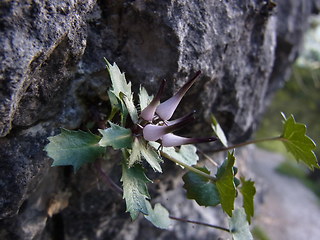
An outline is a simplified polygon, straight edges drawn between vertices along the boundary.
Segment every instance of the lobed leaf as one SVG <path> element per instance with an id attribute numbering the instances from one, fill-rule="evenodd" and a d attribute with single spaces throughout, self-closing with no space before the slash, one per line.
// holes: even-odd
<path id="1" fill-rule="evenodd" d="M 153 169 L 155 171 L 162 172 L 162 170 L 160 164 L 161 163 L 163 162 L 161 158 L 157 152 L 155 151 L 153 147 L 149 146 L 149 144 L 144 145 L 146 144 L 144 142 L 140 142 L 141 146 L 141 154 L 144 158 L 149 164 Z"/>
<path id="2" fill-rule="evenodd" d="M 146 219 L 150 221 L 153 225 L 161 229 L 168 229 L 171 223 L 171 219 L 169 217 L 169 213 L 165 207 L 158 203 L 156 204 L 153 210 L 152 207 L 149 201 L 146 200 L 146 204 L 148 211 L 148 215 L 144 215 Z"/>
<path id="3" fill-rule="evenodd" d="M 127 82 L 125 76 L 125 74 L 121 72 L 116 63 L 115 62 L 112 66 L 105 58 L 105 60 L 107 64 L 107 69 L 109 73 L 112 84 L 113 89 L 111 91 L 118 99 L 124 102 L 131 118 L 135 124 L 138 120 L 138 116 L 137 111 L 134 105 L 133 98 L 133 94 L 131 90 L 131 82 Z"/>
<path id="4" fill-rule="evenodd" d="M 234 208 L 234 202 L 237 194 L 235 185 L 234 180 L 234 175 L 233 166 L 235 162 L 235 158 L 233 153 L 228 152 L 228 156 L 226 160 L 224 162 L 218 169 L 216 176 L 217 180 L 216 182 L 216 186 L 219 192 L 221 205 L 224 211 L 230 216 L 232 216 L 232 212 Z"/>
<path id="5" fill-rule="evenodd" d="M 128 163 L 128 167 L 130 168 L 135 164 L 141 162 L 141 146 L 140 142 L 138 138 L 135 138 L 132 145 L 132 149 L 129 156 Z"/>
<path id="6" fill-rule="evenodd" d="M 283 134 L 280 136 L 286 140 L 282 141 L 286 148 L 288 152 L 290 152 L 294 156 L 297 161 L 301 160 L 304 164 L 305 163 L 312 171 L 314 167 L 320 168 L 318 164 L 316 156 L 313 151 L 316 147 L 316 145 L 311 138 L 306 135 L 306 125 L 299 123 L 297 123 L 292 114 L 287 120 L 283 113 L 284 122 Z"/>
<path id="7" fill-rule="evenodd" d="M 189 199 L 193 199 L 201 206 L 215 206 L 219 204 L 220 202 L 220 198 L 218 190 L 215 184 L 213 183 L 208 179 L 200 175 L 190 171 L 189 170 L 182 178 L 184 182 L 184 186 L 183 186 L 187 191 L 187 198 Z M 207 174 L 210 174 L 210 171 L 208 170 L 204 167 L 205 168 L 197 168 Z"/>
<path id="8" fill-rule="evenodd" d="M 110 146 L 114 148 L 115 149 L 127 148 L 131 148 L 132 144 L 132 134 L 130 129 L 128 129 L 124 128 L 112 123 L 113 122 L 109 122 L 110 126 L 110 128 L 104 129 L 105 130 L 99 129 L 99 131 L 103 136 L 101 140 L 99 141 L 99 145 L 103 147 Z"/>
<path id="9" fill-rule="evenodd" d="M 61 129 L 61 134 L 48 138 L 49 142 L 44 149 L 50 157 L 54 160 L 52 166 L 57 166 L 72 165 L 76 172 L 83 164 L 95 161 L 97 158 L 105 153 L 105 149 L 99 146 L 100 137 L 91 133 L 81 131 L 74 131 L 65 129 Z"/>
<path id="10" fill-rule="evenodd" d="M 144 141 L 138 138 L 135 138 L 130 156 L 129 157 L 129 161 L 128 165 L 129 167 L 133 166 L 136 162 L 140 162 L 141 160 L 141 156 L 144 158 L 153 169 L 155 171 L 162 172 L 161 166 L 160 165 L 163 161 L 159 155 L 155 150 L 154 148 Z"/>
<path id="11" fill-rule="evenodd" d="M 120 96 L 123 101 L 124 102 L 128 112 L 133 122 L 136 123 L 138 122 L 138 116 L 136 108 L 133 101 L 133 95 L 129 96 L 126 95 L 122 93 L 120 93 Z"/>
<path id="12" fill-rule="evenodd" d="M 113 88 L 112 91 L 117 98 L 120 98 L 120 93 L 122 93 L 126 95 L 126 96 L 130 96 L 132 95 L 131 86 L 131 82 L 129 82 L 127 83 L 125 76 L 125 74 L 121 72 L 119 68 L 115 62 L 112 66 L 107 59 L 105 59 L 107 65 L 107 69 L 109 73 Z"/>
<path id="13" fill-rule="evenodd" d="M 244 178 L 240 178 L 242 185 L 240 189 L 241 194 L 242 192 L 243 198 L 243 207 L 245 211 L 247 218 L 247 220 L 250 224 L 251 222 L 251 217 L 255 216 L 254 215 L 254 196 L 256 192 L 255 185 L 254 187 L 254 182 L 250 180 L 245 180 Z"/>
<path id="14" fill-rule="evenodd" d="M 211 126 L 214 132 L 219 139 L 222 144 L 226 147 L 228 146 L 227 141 L 227 139 L 223 130 L 220 125 L 212 113 L 211 116 L 211 122 L 212 122 Z"/>
<path id="15" fill-rule="evenodd" d="M 231 219 L 229 219 L 229 225 L 230 231 L 233 237 L 233 240 L 253 240 L 253 238 L 249 228 L 249 225 L 246 219 L 245 209 L 241 208 L 239 209 L 234 210 L 233 215 Z"/>
<path id="16" fill-rule="evenodd" d="M 122 174 L 121 181 L 123 184 L 123 197 L 126 202 L 127 209 L 126 211 L 130 213 L 132 220 L 135 220 L 138 216 L 140 212 L 144 214 L 148 214 L 148 207 L 146 203 L 146 198 L 150 198 L 147 187 L 147 183 L 151 182 L 146 176 L 142 167 L 139 165 L 129 168 L 124 164 L 122 164 Z"/>

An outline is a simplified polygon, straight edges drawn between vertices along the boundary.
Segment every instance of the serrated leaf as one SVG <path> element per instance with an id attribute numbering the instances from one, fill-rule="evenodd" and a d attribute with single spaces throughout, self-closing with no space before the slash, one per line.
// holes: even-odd
<path id="1" fill-rule="evenodd" d="M 112 82 L 112 86 L 113 88 L 111 91 L 117 98 L 124 102 L 127 108 L 131 118 L 134 123 L 136 123 L 138 119 L 137 111 L 134 105 L 133 99 L 133 95 L 131 89 L 131 82 L 127 82 L 125 76 L 125 74 L 121 72 L 116 63 L 115 62 L 112 66 L 105 58 L 105 60 L 107 64 L 107 68 Z"/>
<path id="2" fill-rule="evenodd" d="M 169 147 L 162 147 L 162 151 L 172 157 L 180 161 L 181 162 L 186 164 L 190 166 L 196 165 L 199 159 L 198 155 L 196 154 L 197 148 L 193 145 L 189 144 L 187 145 L 183 145 L 179 148 Z M 156 149 L 160 148 L 160 144 L 156 142 L 150 142 L 148 143 Z"/>
<path id="3" fill-rule="evenodd" d="M 220 125 L 212 113 L 211 115 L 211 122 L 212 122 L 211 126 L 214 132 L 219 139 L 222 144 L 226 147 L 228 146 L 226 137 L 224 132 Z"/>
<path id="4" fill-rule="evenodd" d="M 138 165 L 133 167 L 129 168 L 124 164 L 122 164 L 122 174 L 121 181 L 123 184 L 123 198 L 125 199 L 127 208 L 127 212 L 129 212 L 131 216 L 132 220 L 135 220 L 138 216 L 140 212 L 144 214 L 148 214 L 148 208 L 146 204 L 146 199 L 150 198 L 147 187 L 147 183 L 151 182 L 146 176 L 142 167 Z"/>
<path id="5" fill-rule="evenodd" d="M 112 81 L 112 87 L 113 87 L 112 91 L 115 95 L 116 97 L 120 98 L 120 94 L 121 92 L 127 96 L 131 96 L 132 93 L 131 88 L 131 82 L 129 82 L 127 83 L 125 76 L 125 74 L 121 72 L 119 68 L 115 62 L 113 65 L 111 65 L 106 58 L 105 60 L 107 65 L 107 69 L 109 73 L 111 81 Z"/>
<path id="6" fill-rule="evenodd" d="M 149 105 L 153 98 L 153 96 L 149 96 L 145 88 L 140 86 L 139 98 L 140 108 L 142 110 L 144 109 Z"/>
<path id="7" fill-rule="evenodd" d="M 220 199 L 218 190 L 215 184 L 203 176 L 200 175 L 189 171 L 182 178 L 184 182 L 184 186 L 183 186 L 187 191 L 187 198 L 189 199 L 193 199 L 201 206 L 215 206 L 219 204 L 220 203 Z M 210 174 L 209 170 L 205 168 L 197 168 L 207 174 Z"/>
<path id="8" fill-rule="evenodd" d="M 138 138 L 135 138 L 133 142 L 132 149 L 129 158 L 128 162 L 128 166 L 129 168 L 133 166 L 135 164 L 140 162 L 141 160 L 141 146 L 140 142 Z"/>
<path id="9" fill-rule="evenodd" d="M 51 166 L 57 166 L 72 165 L 76 172 L 83 164 L 92 162 L 105 153 L 105 149 L 99 146 L 98 142 L 102 138 L 94 134 L 81 131 L 74 131 L 65 129 L 61 129 L 61 134 L 47 138 L 50 142 L 46 146 L 44 150 L 47 152 L 48 156 L 55 160 Z"/>
<path id="10" fill-rule="evenodd" d="M 245 180 L 245 179 L 241 177 L 240 179 L 241 181 L 242 187 L 241 185 L 240 192 L 242 193 L 243 197 L 243 207 L 245 211 L 247 218 L 247 220 L 250 224 L 251 222 L 251 217 L 255 216 L 254 215 L 254 196 L 256 192 L 255 185 L 254 187 L 254 182 L 250 180 Z"/>
<path id="11" fill-rule="evenodd" d="M 148 210 L 148 215 L 145 215 L 145 218 L 150 221 L 153 225 L 161 229 L 168 229 L 171 223 L 171 219 L 169 217 L 169 213 L 166 208 L 164 208 L 161 204 L 157 203 L 156 202 L 155 206 L 153 210 L 152 207 L 149 201 L 146 201 L 146 205 Z"/>
<path id="12" fill-rule="evenodd" d="M 132 133 L 130 129 L 128 129 L 124 128 L 112 123 L 113 122 L 109 122 L 110 126 L 110 128 L 104 129 L 105 130 L 99 129 L 99 131 L 103 136 L 99 142 L 99 145 L 104 147 L 109 146 L 113 147 L 115 149 L 127 148 L 131 148 L 132 144 Z"/>
<path id="13" fill-rule="evenodd" d="M 234 203 L 236 196 L 236 189 L 234 181 L 234 177 L 233 166 L 235 162 L 235 158 L 233 154 L 233 153 L 228 152 L 228 156 L 224 163 L 218 169 L 216 176 L 217 179 L 216 184 L 220 197 L 221 205 L 224 211 L 230 216 L 232 216 L 232 212 L 234 208 Z"/>
<path id="14" fill-rule="evenodd" d="M 316 156 L 313 151 L 316 147 L 316 145 L 311 138 L 306 135 L 306 125 L 299 123 L 297 123 L 292 114 L 287 120 L 283 114 L 284 120 L 284 125 L 283 132 L 281 137 L 286 140 L 282 141 L 286 148 L 288 152 L 290 152 L 294 156 L 297 161 L 301 160 L 304 164 L 305 163 L 312 171 L 314 167 L 319 168 Z"/>
<path id="15" fill-rule="evenodd" d="M 245 209 L 241 208 L 239 209 L 234 210 L 233 215 L 231 219 L 229 219 L 229 225 L 230 231 L 233 237 L 233 240 L 253 240 L 253 238 L 249 228 L 249 225 L 246 219 Z"/>
<path id="16" fill-rule="evenodd" d="M 129 167 L 130 167 L 141 160 L 141 156 L 143 156 L 143 157 L 153 169 L 155 171 L 162 172 L 161 166 L 160 165 L 163 161 L 159 155 L 152 146 L 149 146 L 149 144 L 138 138 L 136 138 L 133 145 L 131 153 L 129 157 Z"/>
<path id="17" fill-rule="evenodd" d="M 163 162 L 159 155 L 154 149 L 154 148 L 143 142 L 140 142 L 141 148 L 141 154 L 144 158 L 149 164 L 153 169 L 155 171 L 162 172 L 162 170 L 160 164 L 161 163 Z"/>
<path id="18" fill-rule="evenodd" d="M 138 116 L 136 108 L 133 101 L 133 95 L 129 96 L 126 95 L 121 92 L 120 94 L 120 98 L 122 99 L 126 106 L 128 112 L 133 122 L 136 123 L 138 122 Z"/>

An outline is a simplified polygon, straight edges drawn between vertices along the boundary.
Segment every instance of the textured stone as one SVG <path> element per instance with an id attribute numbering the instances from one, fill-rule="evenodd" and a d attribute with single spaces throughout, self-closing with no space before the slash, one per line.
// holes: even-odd
<path id="1" fill-rule="evenodd" d="M 179 113 L 197 108 L 200 123 L 190 130 L 200 135 L 209 130 L 203 126 L 211 111 L 215 114 L 232 142 L 240 141 L 249 138 L 271 94 L 284 82 L 299 51 L 302 35 L 307 26 L 307 19 L 310 14 L 318 11 L 319 1 L 292 0 L 279 2 L 273 10 L 267 1 L 248 0 L 238 1 L 97 1 L 37 0 L 11 1 L 5 0 L 0 3 L 0 135 L 0 220 L 0 238 L 7 239 L 141 239 L 146 232 L 152 238 L 187 239 L 186 232 L 190 238 L 205 239 L 213 236 L 201 227 L 192 233 L 186 230 L 186 225 L 177 225 L 170 231 L 150 230 L 148 224 L 143 221 L 131 224 L 120 197 L 99 185 L 96 174 L 89 164 L 74 176 L 69 167 L 50 169 L 50 161 L 42 150 L 48 136 L 57 133 L 59 127 L 86 129 L 86 124 L 101 126 L 109 109 L 106 91 L 109 85 L 103 57 L 116 62 L 136 89 L 142 84 L 154 94 L 159 82 L 163 77 L 168 80 L 165 96 L 169 96 L 195 72 L 201 70 L 202 76 L 183 101 Z M 174 186 L 178 186 L 175 167 L 165 164 L 166 174 L 161 177 L 162 188 L 170 194 Z M 105 168 L 117 182 L 120 174 L 117 155 L 112 154 Z M 176 215 L 186 217 L 192 204 L 182 204 L 186 207 L 164 202 Z M 192 217 L 205 220 L 205 214 L 195 208 Z M 164 195 L 164 191 L 153 189 L 154 196 Z M 47 216 L 51 211 L 56 212 L 51 219 Z"/>

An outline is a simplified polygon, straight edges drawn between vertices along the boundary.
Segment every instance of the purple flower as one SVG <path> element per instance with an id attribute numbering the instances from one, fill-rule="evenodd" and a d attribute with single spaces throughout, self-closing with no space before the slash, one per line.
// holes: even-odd
<path id="1" fill-rule="evenodd" d="M 140 115 L 142 125 L 138 125 L 142 131 L 143 138 L 148 141 L 156 141 L 161 140 L 163 146 L 166 147 L 179 146 L 185 144 L 199 143 L 206 142 L 210 142 L 218 139 L 214 137 L 202 138 L 188 138 L 182 137 L 172 134 L 172 132 L 176 131 L 185 126 L 194 120 L 194 115 L 195 111 L 182 117 L 175 120 L 169 121 L 181 100 L 184 95 L 193 84 L 199 75 L 201 71 L 198 71 L 195 76 L 182 86 L 180 90 L 172 97 L 164 102 L 160 104 L 160 98 L 164 89 L 165 81 L 162 82 L 158 91 L 156 95 L 148 106 L 144 109 L 142 111 Z"/>
<path id="2" fill-rule="evenodd" d="M 190 122 L 194 120 L 194 112 L 192 112 L 192 113 L 185 116 L 176 120 L 171 122 L 171 124 L 168 124 L 162 123 L 162 125 L 147 124 L 143 129 L 143 136 L 145 140 L 150 141 L 156 141 L 160 139 L 163 135 L 176 131 L 190 123 Z"/>
<path id="3" fill-rule="evenodd" d="M 189 89 L 193 84 L 201 72 L 199 71 L 198 71 L 195 76 L 191 79 L 185 84 L 184 84 L 176 94 L 169 99 L 162 103 L 156 108 L 156 112 L 159 117 L 163 120 L 167 120 L 171 118 L 173 114 L 176 109 L 182 98 Z"/>
<path id="4" fill-rule="evenodd" d="M 140 117 L 147 121 L 151 122 L 155 114 L 156 109 L 157 107 L 160 103 L 160 98 L 164 89 L 165 85 L 165 80 L 163 80 L 156 95 L 147 107 L 143 109 L 140 115 Z"/>

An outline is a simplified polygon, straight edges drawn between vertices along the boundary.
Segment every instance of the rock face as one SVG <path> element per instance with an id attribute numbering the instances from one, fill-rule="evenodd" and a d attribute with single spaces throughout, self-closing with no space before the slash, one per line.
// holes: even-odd
<path id="1" fill-rule="evenodd" d="M 318 10 L 320 2 L 299 0 L 281 1 L 274 8 L 271 1 L 244 0 L 240 1 L 139 1 L 50 0 L 46 1 L 34 0 L 5 0 L 0 3 L 0 185 L 0 239 L 143 239 L 147 233 L 148 238 L 171 239 L 205 239 L 215 234 L 196 227 L 193 232 L 184 230 L 187 225 L 177 225 L 170 231 L 155 230 L 141 220 L 131 224 L 120 196 L 99 185 L 95 171 L 89 166 L 83 168 L 75 176 L 69 168 L 50 168 L 51 161 L 43 151 L 47 137 L 57 133 L 59 127 L 74 129 L 85 126 L 89 123 L 99 125 L 109 111 L 106 91 L 109 85 L 103 57 L 116 62 L 137 90 L 141 83 L 151 92 L 155 92 L 160 79 L 168 79 L 167 96 L 184 83 L 188 77 L 198 70 L 202 70 L 202 77 L 188 94 L 188 99 L 181 103 L 185 111 L 196 108 L 202 120 L 206 120 L 211 112 L 215 114 L 227 133 L 230 141 L 239 141 L 249 138 L 272 92 L 282 84 L 290 71 L 290 67 L 298 53 L 303 31 L 308 27 L 307 17 Z M 163 188 L 169 194 L 179 184 L 169 163 L 166 174 L 160 177 L 163 187 L 159 190 L 154 190 L 155 195 L 163 194 Z M 104 168 L 118 181 L 120 173 L 115 156 L 111 155 L 110 160 Z M 169 202 L 174 215 L 186 217 L 190 211 L 174 206 L 175 202 Z M 194 217 L 201 219 L 201 210 L 195 210 Z M 189 208 L 194 205 L 183 204 Z M 200 128 L 196 125 L 194 131 Z"/>

